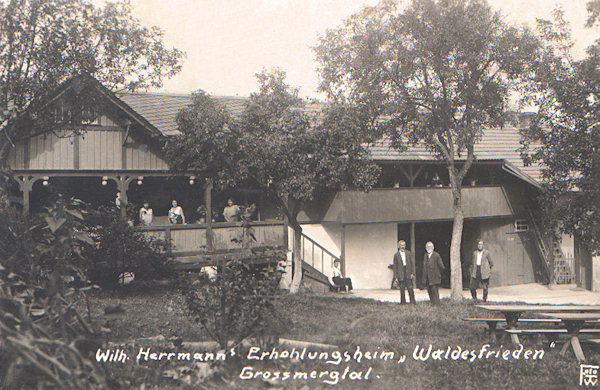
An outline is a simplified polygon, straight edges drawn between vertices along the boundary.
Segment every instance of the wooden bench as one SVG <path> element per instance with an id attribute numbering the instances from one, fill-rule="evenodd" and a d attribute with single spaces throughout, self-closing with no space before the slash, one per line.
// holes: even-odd
<path id="1" fill-rule="evenodd" d="M 547 338 L 548 342 L 556 341 L 560 335 L 565 335 L 569 334 L 568 330 L 563 328 L 541 328 L 537 329 L 504 329 L 504 332 L 513 336 L 514 336 L 518 343 L 518 335 L 543 335 Z M 582 328 L 579 332 L 579 334 L 600 334 L 600 329 L 596 328 Z M 562 350 L 561 353 L 565 353 Z"/>
<path id="2" fill-rule="evenodd" d="M 497 325 L 500 323 L 504 323 L 507 321 L 503 318 L 463 318 L 462 321 L 473 322 L 485 322 L 488 326 L 490 332 L 497 330 Z M 518 319 L 518 323 L 539 323 L 556 324 L 560 324 L 562 320 L 556 319 L 550 319 L 528 318 L 521 318 L 523 319 Z"/>
<path id="3" fill-rule="evenodd" d="M 506 319 L 502 318 L 464 318 L 461 320 L 469 322 L 485 322 L 488 326 L 487 332 L 493 337 L 493 341 L 496 343 L 502 334 L 506 335 L 505 333 L 501 333 L 507 328 L 504 327 L 498 328 L 498 323 L 506 323 Z M 545 324 L 549 324 L 560 325 L 561 321 L 560 320 L 552 319 L 526 318 L 521 318 L 517 320 L 517 323 L 528 323 Z M 510 335 L 513 342 L 518 343 L 518 335 Z"/>

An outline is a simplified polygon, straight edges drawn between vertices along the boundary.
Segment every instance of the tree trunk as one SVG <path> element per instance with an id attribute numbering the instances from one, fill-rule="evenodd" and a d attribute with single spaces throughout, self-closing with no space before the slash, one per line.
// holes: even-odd
<path id="1" fill-rule="evenodd" d="M 462 201 L 461 184 L 451 172 L 450 180 L 452 184 L 453 210 L 454 216 L 451 241 L 450 256 L 451 278 L 450 276 L 451 290 L 451 301 L 459 301 L 463 299 L 462 292 L 462 276 L 461 253 L 460 253 L 464 220 L 464 216 L 462 206 Z"/>
<path id="2" fill-rule="evenodd" d="M 294 294 L 298 292 L 301 284 L 302 278 L 302 270 L 303 260 L 301 256 L 302 234 L 302 228 L 295 219 L 290 221 L 290 225 L 292 226 L 294 233 L 292 259 L 294 265 L 293 270 L 292 280 L 290 288 L 290 293 Z"/>

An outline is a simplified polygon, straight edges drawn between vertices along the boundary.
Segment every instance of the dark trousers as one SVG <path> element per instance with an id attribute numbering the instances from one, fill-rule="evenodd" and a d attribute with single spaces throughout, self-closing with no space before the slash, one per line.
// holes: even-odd
<path id="1" fill-rule="evenodd" d="M 477 301 L 477 289 L 480 283 L 483 290 L 483 301 L 486 302 L 487 300 L 489 283 L 489 279 L 481 279 L 481 267 L 477 265 L 476 277 L 472 277 L 470 283 L 470 287 L 472 298 Z"/>
<path id="2" fill-rule="evenodd" d="M 341 289 L 339 290 L 348 291 L 349 291 L 353 289 L 351 279 L 349 278 L 344 278 L 336 276 L 332 278 L 332 279 L 335 285 Z"/>
<path id="3" fill-rule="evenodd" d="M 401 303 L 406 303 L 405 292 L 405 288 L 406 290 L 407 288 L 410 301 L 410 303 L 414 304 L 416 303 L 414 293 L 412 280 L 410 278 L 407 282 L 406 280 L 399 281 L 400 293 Z"/>
<path id="4" fill-rule="evenodd" d="M 433 305 L 437 305 L 440 303 L 439 294 L 439 287 L 438 283 L 433 285 L 428 285 L 427 287 L 428 293 L 430 300 Z"/>

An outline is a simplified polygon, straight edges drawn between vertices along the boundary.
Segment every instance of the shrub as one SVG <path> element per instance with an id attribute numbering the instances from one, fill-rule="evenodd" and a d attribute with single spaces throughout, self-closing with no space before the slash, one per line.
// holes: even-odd
<path id="1" fill-rule="evenodd" d="M 226 349 L 239 344 L 243 340 L 250 337 L 268 336 L 277 333 L 277 316 L 275 310 L 274 301 L 279 290 L 278 286 L 281 276 L 281 272 L 276 265 L 248 265 L 253 259 L 272 264 L 274 258 L 281 259 L 282 253 L 268 255 L 263 253 L 240 259 L 229 259 L 217 268 L 217 272 L 214 278 L 209 278 L 207 274 L 192 275 L 182 278 L 180 286 L 186 299 L 186 304 L 190 314 L 222 348 Z"/>
<path id="2" fill-rule="evenodd" d="M 106 388 L 106 378 L 87 355 L 97 344 L 97 335 L 92 328 L 73 307 L 74 301 L 82 296 L 89 287 L 85 282 L 86 260 L 82 253 L 83 249 L 93 243 L 84 232 L 85 228 L 82 203 L 76 200 L 60 198 L 41 214 L 24 218 L 11 209 L 0 209 L 0 388 Z"/>
<path id="3" fill-rule="evenodd" d="M 89 279 L 105 288 L 112 288 L 117 287 L 119 276 L 125 272 L 133 272 L 136 279 L 146 280 L 153 279 L 159 279 L 172 276 L 173 272 L 168 262 L 171 258 L 169 242 L 161 239 L 146 236 L 141 232 L 136 230 L 113 209 L 109 208 L 102 208 L 90 215 L 88 231 L 96 244 L 92 247 L 87 247 L 85 254 L 91 261 Z"/>

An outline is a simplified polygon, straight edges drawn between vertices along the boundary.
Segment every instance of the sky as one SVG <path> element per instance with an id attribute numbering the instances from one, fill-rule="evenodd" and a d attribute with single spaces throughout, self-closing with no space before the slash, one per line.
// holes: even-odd
<path id="1" fill-rule="evenodd" d="M 304 97 L 323 97 L 317 93 L 318 82 L 317 67 L 311 47 L 317 43 L 320 34 L 341 24 L 344 19 L 360 10 L 364 6 L 378 4 L 376 0 L 130 0 L 134 16 L 147 26 L 159 26 L 164 32 L 164 40 L 167 45 L 178 48 L 186 52 L 187 57 L 179 74 L 164 83 L 163 92 L 187 93 L 201 89 L 213 95 L 247 96 L 258 88 L 255 74 L 264 69 L 280 68 L 287 72 L 288 83 L 300 89 L 300 95 Z M 600 31 L 584 28 L 586 17 L 585 0 L 566 0 L 556 2 L 551 0 L 488 0 L 491 6 L 502 11 L 508 22 L 520 25 L 524 24 L 534 27 L 536 18 L 550 18 L 552 11 L 557 4 L 561 4 L 566 13 L 566 17 L 571 23 L 576 44 L 575 54 L 581 56 L 587 46 L 600 36 Z"/>

